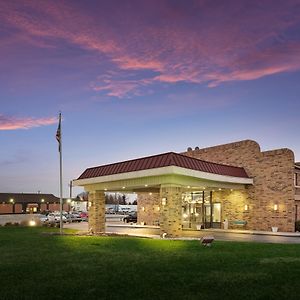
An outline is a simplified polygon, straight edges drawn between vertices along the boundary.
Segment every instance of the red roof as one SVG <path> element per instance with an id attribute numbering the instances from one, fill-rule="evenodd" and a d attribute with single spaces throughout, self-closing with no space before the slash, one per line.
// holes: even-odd
<path id="1" fill-rule="evenodd" d="M 249 178 L 244 168 L 225 165 L 210 162 L 201 160 L 176 153 L 172 152 L 162 154 L 140 158 L 101 166 L 89 168 L 84 171 L 78 179 L 84 179 L 117 174 L 138 171 L 171 166 L 175 166 L 193 170 L 195 170 L 215 174 L 245 178 Z"/>

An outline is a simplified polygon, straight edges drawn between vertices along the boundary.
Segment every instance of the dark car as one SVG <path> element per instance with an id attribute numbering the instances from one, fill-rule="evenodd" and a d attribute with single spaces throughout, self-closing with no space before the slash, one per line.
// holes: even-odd
<path id="1" fill-rule="evenodd" d="M 126 223 L 132 222 L 135 223 L 137 222 L 137 213 L 133 213 L 123 218 L 123 221 Z"/>

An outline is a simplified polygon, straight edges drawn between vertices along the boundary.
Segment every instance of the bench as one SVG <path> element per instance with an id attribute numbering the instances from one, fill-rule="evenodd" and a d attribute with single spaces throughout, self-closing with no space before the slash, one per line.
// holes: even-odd
<path id="1" fill-rule="evenodd" d="M 247 223 L 247 221 L 241 220 L 234 220 L 233 222 L 232 220 L 232 225 L 241 226 L 245 226 Z"/>

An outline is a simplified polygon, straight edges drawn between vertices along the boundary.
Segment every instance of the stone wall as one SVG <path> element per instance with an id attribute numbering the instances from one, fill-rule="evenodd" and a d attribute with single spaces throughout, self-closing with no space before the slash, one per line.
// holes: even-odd
<path id="1" fill-rule="evenodd" d="M 151 225 L 159 226 L 160 214 L 160 194 L 158 193 L 140 193 L 138 194 L 137 203 L 137 220 L 138 224 Z"/>
<path id="2" fill-rule="evenodd" d="M 237 208 L 233 205 L 227 209 L 228 216 L 240 216 L 246 219 L 248 223 L 248 229 L 259 230 L 270 230 L 272 226 L 278 226 L 280 231 L 294 231 L 295 213 L 295 202 L 294 198 L 295 194 L 294 185 L 294 155 L 292 151 L 288 149 L 283 149 L 261 152 L 260 147 L 256 142 L 249 140 L 233 143 L 207 148 L 185 152 L 184 154 L 196 158 L 218 163 L 227 164 L 235 166 L 244 167 L 248 175 L 254 179 L 254 185 L 247 188 L 247 201 L 249 204 L 249 211 L 246 216 L 242 211 L 237 212 Z M 274 204 L 278 204 L 278 210 L 274 212 Z M 242 203 L 238 208 L 242 210 Z M 229 199 L 229 194 L 225 198 Z"/>

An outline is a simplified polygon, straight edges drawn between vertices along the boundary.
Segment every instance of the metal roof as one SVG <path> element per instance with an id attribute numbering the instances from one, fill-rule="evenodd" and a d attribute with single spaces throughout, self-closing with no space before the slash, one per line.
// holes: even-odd
<path id="1" fill-rule="evenodd" d="M 198 171 L 221 175 L 245 178 L 249 178 L 244 168 L 214 163 L 197 159 L 180 154 L 172 152 L 165 153 L 131 160 L 105 165 L 89 168 L 84 171 L 77 180 L 98 177 L 117 174 L 138 171 L 157 168 L 165 167 L 170 166 L 175 166 Z"/>

